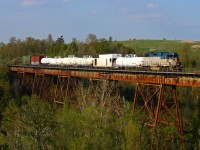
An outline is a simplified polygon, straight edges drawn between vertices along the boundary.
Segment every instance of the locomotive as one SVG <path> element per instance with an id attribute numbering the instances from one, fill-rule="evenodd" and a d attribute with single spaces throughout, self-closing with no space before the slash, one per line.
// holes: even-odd
<path id="1" fill-rule="evenodd" d="M 99 54 L 99 58 L 93 58 L 92 56 L 88 55 L 81 57 L 77 57 L 74 55 L 70 55 L 67 57 L 62 58 L 60 57 L 50 58 L 52 57 L 35 56 L 31 56 L 31 64 L 34 65 L 44 65 L 53 66 L 74 67 L 81 67 L 102 68 L 124 69 L 146 70 L 157 71 L 161 70 L 164 71 L 180 71 L 182 70 L 182 66 L 180 61 L 179 56 L 177 53 L 167 52 L 149 52 L 144 55 L 144 57 L 139 57 L 135 54 L 128 54 L 124 56 L 121 55 L 123 54 Z"/>

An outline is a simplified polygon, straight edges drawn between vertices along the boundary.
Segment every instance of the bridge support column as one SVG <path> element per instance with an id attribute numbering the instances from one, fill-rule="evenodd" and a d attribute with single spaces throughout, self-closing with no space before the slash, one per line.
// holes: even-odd
<path id="1" fill-rule="evenodd" d="M 68 77 L 58 76 L 57 79 L 56 87 L 54 91 L 54 99 L 53 97 L 54 101 L 53 99 L 54 104 L 60 104 L 64 105 L 67 94 L 68 96 L 69 91 L 70 77 Z"/>
<path id="2" fill-rule="evenodd" d="M 78 85 L 79 79 L 77 78 L 72 77 L 68 76 L 57 76 L 57 80 L 56 85 L 54 88 L 54 92 L 53 99 L 54 104 L 59 104 L 63 105 L 65 104 L 65 100 L 69 100 L 67 101 L 71 104 L 77 104 L 78 102 L 77 96 L 76 95 L 77 89 L 76 89 Z"/>
<path id="3" fill-rule="evenodd" d="M 17 74 L 18 80 L 20 85 L 24 85 L 24 79 L 25 73 L 23 72 L 18 72 Z"/>
<path id="4" fill-rule="evenodd" d="M 51 98 L 53 94 L 52 89 L 51 89 L 54 82 L 53 76 L 51 76 L 43 74 L 35 74 L 33 78 L 32 85 L 32 95 L 35 95 L 35 93 L 38 97 L 39 98 L 45 99 L 51 101 L 53 100 Z"/>
<path id="5" fill-rule="evenodd" d="M 119 107 L 122 108 L 123 107 L 123 103 L 122 99 L 120 95 L 120 88 L 119 81 L 115 81 L 116 95 L 118 98 L 119 96 L 119 100 L 117 102 Z"/>
<path id="6" fill-rule="evenodd" d="M 21 88 L 27 89 L 30 91 L 30 95 L 38 95 L 36 96 L 40 99 L 44 99 L 54 103 L 52 104 L 59 104 L 64 105 L 64 101 L 68 98 L 72 100 L 72 101 L 76 101 L 75 98 L 76 83 L 76 79 L 73 78 L 68 76 L 55 76 L 44 74 L 35 74 L 19 73 L 18 76 L 18 83 L 17 83 L 20 87 Z"/>
<path id="7" fill-rule="evenodd" d="M 177 96 L 176 86 L 173 85 L 155 84 L 137 83 L 136 91 L 135 93 L 133 107 L 133 112 L 136 108 L 137 105 L 139 109 L 139 112 L 143 112 L 147 114 L 145 118 L 144 123 L 149 126 L 153 126 L 154 127 L 161 123 L 167 125 L 174 125 L 177 127 L 180 134 L 181 142 L 183 142 L 183 135 L 181 119 L 180 114 L 179 105 L 178 101 Z"/>

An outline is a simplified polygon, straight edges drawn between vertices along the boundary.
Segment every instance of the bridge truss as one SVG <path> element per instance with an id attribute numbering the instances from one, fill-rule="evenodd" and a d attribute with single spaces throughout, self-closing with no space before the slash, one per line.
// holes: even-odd
<path id="1" fill-rule="evenodd" d="M 108 69 L 74 68 L 48 67 L 32 66 L 9 66 L 10 72 L 16 74 L 18 79 L 19 85 L 23 86 L 25 89 L 29 90 L 32 95 L 37 94 L 41 98 L 49 101 L 53 101 L 53 105 L 64 105 L 66 100 L 72 100 L 72 103 L 77 103 L 77 100 L 75 96 L 76 87 L 78 82 L 81 78 L 88 79 L 91 86 L 93 80 L 104 80 L 115 81 L 115 82 L 119 81 L 136 82 L 137 84 L 134 98 L 133 107 L 133 112 L 137 107 L 140 112 L 144 112 L 147 116 L 144 121 L 146 125 L 155 127 L 159 124 L 173 125 L 177 127 L 181 137 L 181 141 L 183 141 L 182 136 L 183 132 L 180 113 L 179 103 L 177 97 L 177 93 L 176 86 L 193 86 L 200 87 L 200 74 L 198 73 L 167 72 L 136 71 L 128 70 L 112 70 Z M 121 104 L 120 100 L 117 104 Z M 118 87 L 116 91 L 120 90 Z"/>

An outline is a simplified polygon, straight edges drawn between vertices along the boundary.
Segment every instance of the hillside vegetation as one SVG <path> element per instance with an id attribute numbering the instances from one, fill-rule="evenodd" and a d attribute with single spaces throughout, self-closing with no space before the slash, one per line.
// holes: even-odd
<path id="1" fill-rule="evenodd" d="M 118 42 L 123 44 L 125 46 L 135 49 L 137 51 L 145 51 L 143 52 L 154 50 L 167 51 L 171 51 L 178 52 L 184 44 L 189 44 L 190 46 L 197 45 L 199 44 L 200 46 L 200 42 L 185 41 L 175 40 L 130 40 L 126 41 L 118 41 Z"/>

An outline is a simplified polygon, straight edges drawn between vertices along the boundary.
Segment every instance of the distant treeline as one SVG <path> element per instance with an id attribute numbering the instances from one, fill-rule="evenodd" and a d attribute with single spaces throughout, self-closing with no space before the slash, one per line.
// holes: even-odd
<path id="1" fill-rule="evenodd" d="M 134 49 L 126 47 L 122 43 L 118 43 L 112 42 L 112 36 L 107 39 L 103 38 L 97 39 L 97 36 L 93 34 L 89 34 L 84 42 L 80 41 L 79 41 L 75 38 L 74 37 L 70 43 L 66 43 L 63 36 L 58 37 L 56 40 L 53 40 L 52 36 L 50 33 L 47 38 L 48 39 L 41 39 L 43 40 L 36 39 L 32 37 L 28 37 L 23 41 L 14 37 L 11 37 L 9 43 L 7 44 L 1 43 L 0 46 L 0 55 L 3 59 L 10 60 L 16 59 L 26 55 L 37 55 L 58 56 L 65 57 L 72 54 L 78 56 L 86 55 L 90 55 L 94 56 L 98 54 L 105 53 L 123 53 L 121 54 L 130 53 L 134 53 Z"/>
<path id="2" fill-rule="evenodd" d="M 46 39 L 36 39 L 32 37 L 28 37 L 24 40 L 18 39 L 12 36 L 7 44 L 0 42 L 0 54 L 1 62 L 6 63 L 10 61 L 17 61 L 17 59 L 21 59 L 22 56 L 33 55 L 41 55 L 54 57 L 55 56 L 67 57 L 69 55 L 74 55 L 79 56 L 88 55 L 97 56 L 98 54 L 109 53 L 117 53 L 126 54 L 135 53 L 139 56 L 141 56 L 148 51 L 163 51 L 178 52 L 181 60 L 183 64 L 184 68 L 200 68 L 200 56 L 198 55 L 200 46 L 199 42 L 186 42 L 174 40 L 139 40 L 133 39 L 135 40 L 119 41 L 113 41 L 111 36 L 107 38 L 99 38 L 94 34 L 89 33 L 84 41 L 80 41 L 75 38 L 73 38 L 70 43 L 66 43 L 63 36 L 58 37 L 55 41 L 50 33 Z"/>

